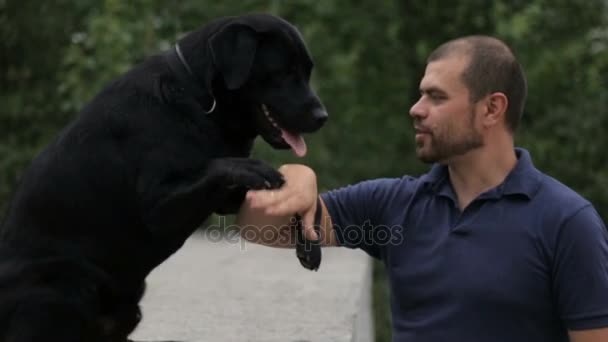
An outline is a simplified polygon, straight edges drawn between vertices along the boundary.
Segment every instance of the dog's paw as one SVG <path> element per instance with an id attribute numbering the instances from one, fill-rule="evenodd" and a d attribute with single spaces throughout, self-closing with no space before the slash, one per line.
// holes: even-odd
<path id="1" fill-rule="evenodd" d="M 246 195 L 247 189 L 243 187 L 239 187 L 237 188 L 229 190 L 223 200 L 224 201 L 218 201 L 219 207 L 214 212 L 220 215 L 225 215 L 236 214 L 240 208 L 244 200 Z"/>
<path id="2" fill-rule="evenodd" d="M 270 165 L 262 161 L 248 158 L 219 158 L 212 161 L 209 167 L 209 174 L 212 178 L 217 180 L 220 186 L 220 191 L 229 191 L 238 189 L 255 190 L 280 188 L 284 183 L 284 179 L 281 173 Z"/>
<path id="3" fill-rule="evenodd" d="M 301 265 L 308 270 L 317 271 L 321 265 L 322 253 L 320 243 L 320 239 L 313 241 L 305 239 L 304 230 L 302 224 L 302 220 L 300 215 L 295 215 L 296 225 L 296 255 L 299 260 Z M 320 231 L 319 225 L 315 226 L 315 230 L 319 235 Z"/>

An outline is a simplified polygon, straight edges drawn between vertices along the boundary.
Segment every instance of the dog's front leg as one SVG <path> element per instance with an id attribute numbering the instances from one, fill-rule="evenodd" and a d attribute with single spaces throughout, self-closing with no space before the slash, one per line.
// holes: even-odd
<path id="1" fill-rule="evenodd" d="M 213 212 L 232 210 L 239 205 L 238 201 L 242 201 L 245 191 L 249 189 L 262 189 L 279 188 L 284 182 L 282 175 L 270 165 L 258 160 L 247 158 L 218 158 L 210 161 L 202 177 L 191 184 L 183 184 L 170 188 L 161 196 L 156 196 L 157 200 L 150 204 L 144 215 L 144 220 L 149 230 L 156 235 L 174 234 L 179 231 L 189 234 L 195 229 Z"/>

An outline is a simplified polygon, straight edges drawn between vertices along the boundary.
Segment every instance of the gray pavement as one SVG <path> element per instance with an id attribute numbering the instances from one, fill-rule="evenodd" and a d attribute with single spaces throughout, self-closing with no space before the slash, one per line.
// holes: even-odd
<path id="1" fill-rule="evenodd" d="M 131 338 L 138 340 L 220 341 L 311 342 L 315 341 L 360 342 L 372 340 L 373 325 L 370 312 L 370 279 L 371 263 L 369 258 L 364 252 L 345 248 L 323 248 L 323 263 L 317 273 L 301 268 L 293 250 L 266 247 L 244 242 L 229 243 L 225 240 L 213 243 L 200 232 L 189 239 L 181 250 L 152 272 L 148 278 L 148 289 L 142 303 L 143 320 Z"/>

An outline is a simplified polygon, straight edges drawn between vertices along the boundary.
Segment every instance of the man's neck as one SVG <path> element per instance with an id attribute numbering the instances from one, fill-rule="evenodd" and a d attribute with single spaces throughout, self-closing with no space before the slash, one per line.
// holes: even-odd
<path id="1" fill-rule="evenodd" d="M 452 159 L 448 162 L 449 175 L 452 186 L 458 198 L 459 206 L 462 211 L 479 195 L 501 184 L 517 163 L 517 158 L 512 144 L 505 144 L 496 148 L 490 148 L 487 146 L 470 151 L 466 154 Z"/>

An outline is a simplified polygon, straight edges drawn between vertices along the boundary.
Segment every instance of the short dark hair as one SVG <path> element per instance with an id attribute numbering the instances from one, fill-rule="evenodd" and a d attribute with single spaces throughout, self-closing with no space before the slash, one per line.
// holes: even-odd
<path id="1" fill-rule="evenodd" d="M 471 101 L 475 102 L 487 95 L 494 92 L 503 92 L 508 100 L 508 106 L 505 114 L 507 127 L 514 133 L 521 120 L 527 95 L 527 83 L 523 69 L 511 49 L 505 43 L 498 39 L 490 36 L 475 35 L 460 38 L 446 42 L 433 51 L 427 59 L 427 63 L 455 55 L 464 55 L 469 57 L 468 65 L 461 75 L 463 82 L 470 92 Z"/>

